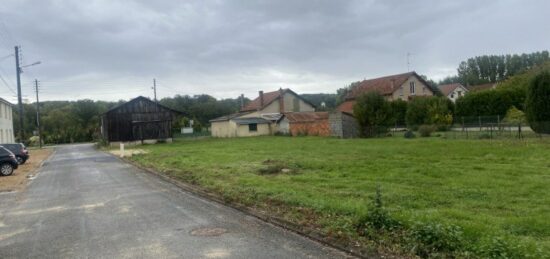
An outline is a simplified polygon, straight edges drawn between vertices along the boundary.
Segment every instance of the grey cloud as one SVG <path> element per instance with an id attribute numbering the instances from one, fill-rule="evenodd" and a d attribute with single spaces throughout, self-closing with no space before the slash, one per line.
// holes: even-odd
<path id="1" fill-rule="evenodd" d="M 547 49 L 549 22 L 545 12 L 550 6 L 547 1 L 333 1 L 126 1 L 26 1 L 8 0 L 0 10 L 3 22 L 7 24 L 16 41 L 24 47 L 25 59 L 41 59 L 45 64 L 32 68 L 32 75 L 44 80 L 45 99 L 70 99 L 87 97 L 97 99 L 131 98 L 135 94 L 150 94 L 149 85 L 152 77 L 157 77 L 163 88 L 161 95 L 209 93 L 217 97 L 233 97 L 241 93 L 252 95 L 259 89 L 267 90 L 281 86 L 290 87 L 300 92 L 331 92 L 355 80 L 406 71 L 406 52 L 412 52 L 412 69 L 437 79 L 452 73 L 461 60 L 480 54 L 527 52 Z M 13 65 L 3 61 L 0 66 L 4 70 L 10 70 Z M 1 44 L 1 52 L 12 51 Z"/>

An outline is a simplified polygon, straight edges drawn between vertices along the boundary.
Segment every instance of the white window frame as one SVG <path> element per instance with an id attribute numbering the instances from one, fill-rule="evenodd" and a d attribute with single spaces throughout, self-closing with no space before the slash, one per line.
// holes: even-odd
<path id="1" fill-rule="evenodd" d="M 414 81 L 410 81 L 412 82 L 409 82 L 410 89 L 410 93 L 411 95 L 415 95 L 416 85 Z"/>

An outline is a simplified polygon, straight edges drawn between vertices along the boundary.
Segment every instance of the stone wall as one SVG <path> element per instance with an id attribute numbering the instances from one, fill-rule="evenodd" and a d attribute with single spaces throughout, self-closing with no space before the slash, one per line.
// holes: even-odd
<path id="1" fill-rule="evenodd" d="M 354 117 L 346 113 L 340 112 L 333 112 L 329 114 L 329 118 L 330 136 L 333 136 L 343 138 L 354 138 L 359 137 L 359 127 Z"/>

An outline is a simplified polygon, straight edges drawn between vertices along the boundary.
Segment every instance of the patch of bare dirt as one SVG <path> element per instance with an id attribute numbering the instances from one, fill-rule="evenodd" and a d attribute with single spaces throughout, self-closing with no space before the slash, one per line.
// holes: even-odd
<path id="1" fill-rule="evenodd" d="M 42 149 L 29 149 L 30 156 L 29 160 L 24 164 L 19 166 L 12 175 L 0 177 L 0 192 L 19 191 L 24 189 L 29 179 L 36 175 L 33 175 L 41 164 L 46 159 L 52 154 L 53 150 L 52 148 L 46 148 Z"/>

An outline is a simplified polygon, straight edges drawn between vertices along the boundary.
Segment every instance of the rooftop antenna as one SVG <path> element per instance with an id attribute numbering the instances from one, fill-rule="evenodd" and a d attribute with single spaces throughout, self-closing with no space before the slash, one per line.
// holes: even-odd
<path id="1" fill-rule="evenodd" d="M 407 72 L 410 72 L 410 60 L 412 53 L 408 52 L 407 53 Z"/>

